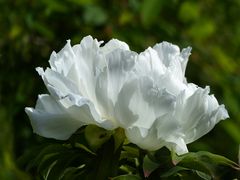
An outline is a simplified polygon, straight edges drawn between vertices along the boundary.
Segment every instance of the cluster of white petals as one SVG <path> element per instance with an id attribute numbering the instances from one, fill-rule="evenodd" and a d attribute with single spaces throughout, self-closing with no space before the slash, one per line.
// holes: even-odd
<path id="1" fill-rule="evenodd" d="M 186 145 L 194 141 L 210 131 L 220 120 L 228 118 L 228 114 L 223 104 L 219 105 L 216 99 L 213 95 L 209 95 L 209 86 L 204 89 L 192 83 L 187 83 L 185 76 L 185 71 L 191 48 L 187 48 L 180 51 L 179 47 L 167 42 L 163 42 L 147 49 L 143 52 L 139 54 L 130 50 L 127 44 L 118 40 L 113 39 L 104 45 L 91 37 L 87 36 L 78 44 L 71 47 L 70 40 L 61 51 L 52 53 L 49 62 L 51 67 L 44 70 L 38 66 L 37 70 L 45 84 L 50 94 L 45 94 L 39 95 L 35 108 L 27 108 L 25 109 L 30 119 L 34 132 L 44 137 L 62 140 L 68 139 L 76 130 L 82 126 L 90 124 L 94 124 L 109 130 L 112 130 L 119 127 L 123 128 L 129 141 L 146 150 L 157 150 L 164 146 L 180 154 L 188 152 Z"/>

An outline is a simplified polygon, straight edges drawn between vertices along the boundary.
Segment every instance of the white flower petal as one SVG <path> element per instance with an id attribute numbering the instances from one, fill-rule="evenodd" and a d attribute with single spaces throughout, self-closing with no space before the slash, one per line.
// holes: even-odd
<path id="1" fill-rule="evenodd" d="M 152 79 L 148 77 L 140 77 L 142 78 L 134 79 L 124 84 L 122 90 L 120 91 L 116 107 L 116 114 L 123 127 L 127 127 L 133 123 L 137 126 L 147 128 L 151 126 L 156 118 L 165 114 L 174 109 L 175 103 L 175 97 L 167 92 L 165 89 L 161 89 L 155 85 Z"/>
<path id="2" fill-rule="evenodd" d="M 181 53 L 179 47 L 170 43 L 166 42 L 162 42 L 162 43 L 157 44 L 152 48 L 156 50 L 160 59 L 167 68 L 169 69 L 176 79 L 178 79 L 181 81 L 185 81 L 185 76 L 184 78 L 186 66 L 188 61 L 188 57 L 190 56 L 191 48 L 189 47 L 182 50 L 182 52 Z"/>
<path id="3" fill-rule="evenodd" d="M 129 46 L 124 42 L 120 41 L 116 39 L 113 39 L 108 42 L 102 47 L 101 46 L 101 51 L 106 55 L 112 52 L 117 49 L 125 50 L 129 50 Z"/>
<path id="4" fill-rule="evenodd" d="M 58 72 L 52 70 L 48 68 L 47 68 L 45 72 L 41 69 L 43 68 L 38 68 L 37 70 L 42 77 L 46 86 L 47 86 L 50 93 L 57 98 L 60 98 L 72 93 L 77 94 L 81 94 L 76 84 L 72 81 L 64 76 Z"/>
<path id="5" fill-rule="evenodd" d="M 136 54 L 129 51 L 116 50 L 106 56 L 107 62 L 108 64 L 106 69 L 104 70 L 107 71 L 108 80 L 107 89 L 108 95 L 111 99 L 113 103 L 114 104 L 115 104 L 118 97 L 118 93 L 119 93 L 122 87 L 127 80 L 131 79 L 132 73 L 131 71 L 135 64 L 135 56 Z"/>
<path id="6" fill-rule="evenodd" d="M 70 78 L 75 77 L 75 81 L 78 86 L 81 90 L 83 96 L 87 97 L 94 102 L 96 101 L 95 90 L 96 78 L 103 67 L 106 66 L 104 57 L 99 53 L 99 48 L 100 44 L 97 40 L 92 38 L 91 36 L 86 36 L 80 43 L 80 44 L 73 46 L 72 49 L 76 56 L 75 63 L 75 67 L 74 74 Z"/>
<path id="7" fill-rule="evenodd" d="M 130 126 L 132 124 L 138 119 L 139 115 L 134 114 L 130 108 L 129 110 L 129 107 L 130 101 L 136 89 L 137 82 L 133 80 L 131 82 L 131 80 L 127 82 L 126 82 L 122 88 L 118 95 L 118 99 L 115 105 L 115 115 L 120 127 L 122 127 L 126 128 Z"/>
<path id="8" fill-rule="evenodd" d="M 188 152 L 186 145 L 186 144 L 182 138 L 183 134 L 179 133 L 179 128 L 177 123 L 178 122 L 173 119 L 170 114 L 166 115 L 162 116 L 155 120 L 154 124 L 148 129 L 142 127 L 136 126 L 131 127 L 126 129 L 126 135 L 129 140 L 133 143 L 138 145 L 140 147 L 147 150 L 153 151 L 157 150 L 162 147 L 165 146 L 171 150 L 175 151 L 176 153 L 180 155 Z"/>
<path id="9" fill-rule="evenodd" d="M 25 110 L 29 117 L 33 128 L 34 132 L 44 137 L 53 138 L 63 140 L 68 139 L 77 129 L 83 125 L 84 125 L 81 121 L 71 118 L 64 108 L 55 101 L 54 100 L 51 96 L 47 95 L 40 95 L 38 100 L 37 102 L 36 109 L 30 108 L 26 108 Z"/>
<path id="10" fill-rule="evenodd" d="M 125 133 L 129 141 L 137 145 L 141 148 L 146 150 L 153 151 L 157 150 L 164 146 L 164 140 L 157 138 L 157 130 L 153 128 L 154 129 L 148 130 L 150 129 L 143 128 L 136 126 L 128 128 L 125 131 Z"/>
<path id="11" fill-rule="evenodd" d="M 67 42 L 67 43 L 61 51 L 57 53 L 55 51 L 51 54 L 49 62 L 51 67 L 51 69 L 64 75 L 66 77 L 69 72 L 69 71 L 74 63 L 75 54 L 74 53 L 71 46 L 70 41 L 69 39 Z"/>
<path id="12" fill-rule="evenodd" d="M 134 57 L 135 53 L 131 53 L 131 52 L 118 49 L 111 52 L 111 53 L 106 56 L 107 65 L 98 76 L 97 78 L 95 91 L 97 100 L 96 103 L 98 103 L 98 108 L 100 109 L 102 117 L 113 120 L 112 121 L 112 122 L 119 126 L 119 124 L 115 116 L 115 107 L 119 94 L 120 91 L 127 80 L 131 79 L 129 74 L 131 70 L 134 65 Z"/>
<path id="13" fill-rule="evenodd" d="M 157 52 L 159 57 L 163 64 L 167 67 L 169 67 L 169 63 L 170 64 L 172 59 L 174 59 L 171 57 L 176 57 L 180 55 L 180 51 L 179 47 L 170 43 L 166 42 L 162 42 L 162 43 L 157 44 L 152 48 L 155 49 Z"/>
<path id="14" fill-rule="evenodd" d="M 164 74 L 166 72 L 166 68 L 165 66 L 159 57 L 157 51 L 151 48 L 148 48 L 143 52 L 138 55 L 136 64 L 135 68 L 137 73 L 140 75 L 152 75 L 156 77 L 153 77 L 157 79 L 157 76 Z"/>
<path id="15" fill-rule="evenodd" d="M 73 95 L 69 95 L 59 101 L 66 109 L 67 107 L 67 111 L 72 118 L 77 119 L 84 123 L 85 124 L 93 124 L 97 125 L 106 129 L 114 129 L 115 127 L 114 123 L 108 119 L 101 117 L 100 116 L 95 107 L 90 100 L 81 96 Z"/>
<path id="16" fill-rule="evenodd" d="M 204 135 L 212 129 L 215 125 L 217 123 L 221 120 L 228 118 L 227 110 L 223 107 L 225 106 L 220 106 L 213 95 L 210 96 L 208 95 L 209 91 L 209 87 L 204 88 L 206 89 L 199 88 L 189 97 L 183 100 L 179 103 L 177 103 L 177 110 L 175 115 L 178 120 L 181 124 L 182 130 L 185 134 L 185 141 L 187 144 L 192 142 Z"/>
<path id="17" fill-rule="evenodd" d="M 183 58 L 179 58 L 180 60 L 181 65 L 182 69 L 183 75 L 185 75 L 185 72 L 189 56 L 191 55 L 191 52 L 192 48 L 190 47 L 186 47 L 188 48 L 184 48 L 181 52 L 181 57 Z"/>
<path id="18" fill-rule="evenodd" d="M 179 137 L 175 136 L 173 137 L 172 137 L 168 139 L 167 140 L 167 141 L 165 146 L 172 151 L 176 152 L 178 155 L 182 155 L 183 154 L 188 153 L 188 149 L 187 148 L 186 143 L 182 137 Z"/>

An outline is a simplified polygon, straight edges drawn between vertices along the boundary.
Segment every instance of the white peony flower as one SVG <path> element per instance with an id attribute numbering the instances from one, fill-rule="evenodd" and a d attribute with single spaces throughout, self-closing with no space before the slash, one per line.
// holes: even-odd
<path id="1" fill-rule="evenodd" d="M 45 137 L 63 140 L 67 139 L 79 128 L 84 125 L 90 124 L 94 124 L 104 128 L 110 130 L 120 127 L 125 129 L 126 137 L 133 143 L 146 150 L 156 150 L 164 146 L 181 154 L 186 153 L 187 149 L 186 144 L 193 142 L 211 130 L 220 120 L 228 118 L 228 114 L 223 104 L 219 105 L 216 99 L 213 95 L 209 95 L 209 87 L 203 89 L 193 84 L 187 82 L 185 78 L 185 71 L 191 48 L 184 49 L 180 52 L 179 47 L 166 42 L 155 45 L 153 48 L 150 47 L 143 52 L 138 54 L 130 50 L 127 44 L 118 40 L 114 39 L 102 46 L 100 42 L 90 36 L 86 36 L 79 44 L 72 47 L 69 40 L 59 53 L 53 52 L 50 58 L 50 67 L 44 71 L 42 68 L 37 68 L 38 73 L 41 75 L 50 94 L 39 95 L 37 103 L 35 108 L 27 108 L 25 109 L 30 119 L 34 132 Z"/>

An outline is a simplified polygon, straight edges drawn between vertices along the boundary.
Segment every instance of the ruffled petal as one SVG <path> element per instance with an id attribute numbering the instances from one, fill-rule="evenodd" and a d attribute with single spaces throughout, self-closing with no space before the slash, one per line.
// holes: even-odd
<path id="1" fill-rule="evenodd" d="M 69 94 L 81 94 L 77 86 L 71 79 L 67 78 L 60 73 L 51 69 L 47 68 L 44 73 L 44 70 L 41 68 L 39 67 L 35 69 L 38 71 L 39 75 L 41 75 L 43 80 L 51 95 L 58 99 L 63 97 Z"/>
<path id="2" fill-rule="evenodd" d="M 100 47 L 101 42 L 99 42 L 95 39 L 94 39 L 90 36 L 86 36 L 88 37 L 83 38 L 79 45 L 74 45 L 72 48 L 76 56 L 75 63 L 75 68 L 73 72 L 69 78 L 76 77 L 74 80 L 78 86 L 81 90 L 83 96 L 88 98 L 95 103 L 96 99 L 95 90 L 96 81 L 97 77 L 102 70 L 106 65 L 105 57 L 100 52 Z"/>
<path id="3" fill-rule="evenodd" d="M 167 67 L 169 67 L 170 64 L 172 59 L 174 59 L 171 57 L 175 57 L 179 55 L 180 54 L 180 50 L 178 46 L 172 44 L 167 42 L 164 42 L 157 44 L 152 48 L 155 49 L 157 52 L 159 57 L 163 64 Z"/>
<path id="4" fill-rule="evenodd" d="M 157 79 L 159 77 L 157 76 L 163 75 L 166 71 L 167 70 L 165 66 L 159 57 L 157 51 L 149 47 L 148 49 L 147 49 L 143 52 L 138 55 L 136 64 L 135 68 L 138 75 L 150 75 Z"/>
<path id="5" fill-rule="evenodd" d="M 74 64 L 75 55 L 71 46 L 70 41 L 69 39 L 63 49 L 60 52 L 56 53 L 55 51 L 51 54 L 49 62 L 51 69 L 65 76 L 67 76 L 69 72 L 69 71 Z"/>
<path id="6" fill-rule="evenodd" d="M 98 104 L 98 108 L 100 109 L 102 117 L 112 120 L 112 122 L 119 126 L 119 123 L 115 116 L 115 108 L 118 96 L 120 91 L 127 80 L 131 79 L 131 70 L 135 63 L 134 58 L 135 53 L 131 53 L 130 51 L 126 51 L 118 49 L 116 49 L 106 56 L 107 66 L 103 70 L 98 76 L 96 82 L 96 86 L 95 90 L 96 96 L 97 101 L 94 103 Z"/>
<path id="7" fill-rule="evenodd" d="M 184 76 L 185 74 L 186 67 L 188 60 L 189 55 L 190 57 L 191 48 L 189 47 L 182 50 L 182 52 L 181 53 L 179 47 L 170 43 L 166 42 L 162 42 L 162 43 L 157 44 L 152 48 L 155 49 L 157 51 L 159 58 L 172 74 L 175 78 L 180 80 L 181 81 L 186 81 Z"/>
<path id="8" fill-rule="evenodd" d="M 155 84 L 153 80 L 149 77 L 144 76 L 144 77 L 133 79 L 125 83 L 119 94 L 118 99 L 116 106 L 116 115 L 121 123 L 123 127 L 127 127 L 133 124 L 140 127 L 149 128 L 153 124 L 155 119 L 158 117 L 173 111 L 175 104 L 175 97 L 171 94 L 166 91 L 166 89 L 162 89 Z"/>
<path id="9" fill-rule="evenodd" d="M 107 62 L 107 68 L 105 69 L 107 72 L 108 80 L 107 78 L 108 82 L 106 89 L 108 93 L 109 99 L 110 97 L 113 103 L 114 104 L 115 104 L 117 100 L 118 94 L 126 81 L 132 78 L 133 75 L 132 70 L 135 64 L 135 57 L 136 53 L 132 53 L 134 52 L 119 50 L 119 49 L 114 51 L 106 56 Z"/>
<path id="10" fill-rule="evenodd" d="M 33 131 L 39 135 L 49 138 L 53 138 L 61 140 L 65 140 L 69 138 L 78 128 L 84 125 L 82 122 L 71 117 L 66 111 L 64 107 L 63 107 L 59 104 L 50 96 L 45 94 L 46 95 L 40 95 L 38 99 L 37 104 L 35 109 L 31 108 L 25 108 L 25 110 L 29 117 L 33 128 Z"/>
<path id="11" fill-rule="evenodd" d="M 227 112 L 223 105 L 219 106 L 219 105 L 216 99 L 213 95 L 209 96 L 209 87 L 204 88 L 206 89 L 199 88 L 189 97 L 183 97 L 186 95 L 182 94 L 182 100 L 177 103 L 175 118 L 181 123 L 182 131 L 185 135 L 185 141 L 187 144 L 192 142 L 196 140 L 207 133 L 221 120 L 223 120 L 229 117 Z"/>
<path id="12" fill-rule="evenodd" d="M 184 134 L 181 134 L 180 130 L 179 125 L 172 116 L 171 114 L 167 114 L 160 117 L 155 120 L 152 126 L 148 129 L 143 127 L 135 126 L 130 127 L 126 129 L 126 135 L 129 140 L 133 143 L 139 146 L 140 148 L 148 150 L 153 151 L 157 150 L 164 146 L 180 155 L 188 152 L 186 145 L 186 144 L 183 138 Z"/>
<path id="13" fill-rule="evenodd" d="M 150 129 L 150 130 L 146 128 L 134 126 L 132 127 L 130 127 L 125 130 L 126 137 L 127 137 L 129 141 L 135 144 L 141 148 L 146 150 L 153 151 L 157 150 L 163 147 L 164 145 L 164 140 L 157 137 L 157 130 L 154 128 Z"/>
<path id="14" fill-rule="evenodd" d="M 118 49 L 121 50 L 129 50 L 129 46 L 124 42 L 120 41 L 116 39 L 113 39 L 108 42 L 102 47 L 101 46 L 101 51 L 106 55 Z"/>

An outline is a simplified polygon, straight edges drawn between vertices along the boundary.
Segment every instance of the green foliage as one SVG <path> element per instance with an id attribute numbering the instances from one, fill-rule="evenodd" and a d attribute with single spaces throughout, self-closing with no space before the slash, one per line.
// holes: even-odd
<path id="1" fill-rule="evenodd" d="M 54 180 L 61 179 L 95 179 L 104 180 L 108 177 L 116 176 L 118 168 L 118 160 L 120 156 L 121 150 L 121 146 L 115 150 L 114 143 L 114 139 L 112 135 L 107 139 L 103 143 L 102 139 L 102 130 L 95 126 L 89 125 L 87 128 L 81 129 L 76 133 L 68 140 L 63 142 L 53 141 L 49 143 L 44 143 L 36 148 L 32 149 L 18 160 L 19 166 L 24 168 L 24 169 L 32 174 L 35 174 L 39 176 L 44 179 Z M 100 137 L 95 139 L 95 141 L 88 141 L 86 135 L 93 129 L 100 132 Z M 79 139 L 81 139 L 81 144 L 78 143 Z"/>
<path id="2" fill-rule="evenodd" d="M 206 174 L 212 177 L 214 179 L 225 179 L 230 178 L 234 179 L 235 177 L 239 177 L 240 173 L 240 166 L 234 162 L 222 156 L 203 151 L 200 151 L 196 153 L 188 153 L 182 156 L 179 156 L 173 155 L 173 162 L 177 165 L 185 168 L 197 170 L 195 171 L 200 172 L 200 176 L 204 174 Z M 204 176 L 207 177 L 206 175 Z"/>
<path id="3" fill-rule="evenodd" d="M 88 125 L 85 130 L 85 136 L 86 140 L 91 147 L 91 148 L 96 149 L 97 149 L 103 145 L 101 144 L 103 144 L 107 141 L 108 141 L 111 136 L 111 132 L 108 131 L 104 129 L 94 125 Z"/>
<path id="4" fill-rule="evenodd" d="M 186 0 L 188 1 L 172 0 L 167 1 L 147 0 L 102 1 L 98 0 L 30 0 L 9 0 L 0 2 L 0 85 L 0 122 L 2 126 L 0 133 L 0 179 L 28 179 L 29 175 L 20 171 L 16 166 L 16 160 L 25 152 L 38 144 L 46 143 L 46 139 L 33 135 L 30 123 L 24 112 L 24 106 L 34 106 L 38 94 L 46 92 L 42 82 L 34 70 L 37 66 L 46 67 L 52 50 L 60 51 L 67 39 L 72 39 L 72 44 L 78 43 L 84 36 L 89 34 L 99 39 L 108 40 L 112 38 L 118 38 L 127 42 L 133 50 L 141 51 L 149 46 L 161 41 L 166 40 L 177 44 L 181 47 L 194 46 L 186 73 L 189 82 L 193 82 L 201 86 L 210 85 L 212 91 L 221 102 L 225 104 L 230 114 L 230 119 L 222 122 L 214 128 L 212 132 L 188 146 L 191 151 L 205 150 L 225 156 L 237 163 L 240 140 L 240 95 L 239 91 L 240 85 L 240 76 L 239 72 L 240 62 L 239 54 L 240 44 L 240 33 L 239 12 L 240 4 L 238 0 L 228 1 L 206 0 L 198 1 Z M 120 168 L 124 172 L 137 171 L 136 157 L 141 154 L 133 146 L 126 146 L 121 154 L 122 162 L 129 162 Z M 81 145 L 90 143 L 81 132 L 81 138 L 77 140 L 72 137 L 73 146 L 94 156 L 95 150 L 91 147 Z M 193 176 L 198 176 L 199 172 L 190 170 L 186 169 L 174 169 L 182 174 L 192 172 Z M 77 175 L 79 169 L 71 166 L 66 173 Z M 48 156 L 49 162 L 56 157 L 60 154 L 52 154 Z M 107 136 L 95 149 L 109 140 Z M 131 155 L 128 159 L 124 158 L 126 154 Z"/>
<path id="5" fill-rule="evenodd" d="M 236 163 L 222 156 L 210 153 L 205 151 L 201 151 L 194 153 L 193 152 L 185 154 L 181 156 L 177 156 L 176 154 L 172 153 L 172 159 L 170 153 L 167 149 L 162 149 L 156 152 L 147 154 L 147 159 L 149 166 L 143 170 L 149 172 L 144 174 L 150 179 L 160 179 L 158 178 L 165 179 L 201 179 L 232 179 L 240 177 L 240 166 Z M 158 167 L 155 165 L 159 164 Z"/>
<path id="6" fill-rule="evenodd" d="M 112 178 L 112 180 L 140 180 L 142 179 L 138 176 L 134 175 L 120 175 L 120 176 Z"/>
<path id="7" fill-rule="evenodd" d="M 135 180 L 148 178 L 149 180 L 156 179 L 208 179 L 231 179 L 239 177 L 240 173 L 240 166 L 234 162 L 222 156 L 203 151 L 201 151 L 194 153 L 188 153 L 181 156 L 178 156 L 165 148 L 163 148 L 155 152 L 147 152 L 142 150 L 136 146 L 127 142 L 123 143 L 124 139 L 122 135 L 122 130 L 117 130 L 109 132 L 111 134 L 104 143 L 102 140 L 102 130 L 95 126 L 90 125 L 76 132 L 68 141 L 51 141 L 47 143 L 44 143 L 30 150 L 21 157 L 18 161 L 18 165 L 33 175 L 37 176 L 41 179 L 51 180 L 78 179 L 96 179 L 103 180 L 107 179 L 118 180 L 130 179 Z M 99 138 L 95 138 L 94 142 L 86 140 L 86 134 L 89 133 L 89 129 L 101 132 Z M 78 139 L 81 139 L 81 145 L 79 145 Z M 121 141 L 120 145 L 115 141 Z M 115 138 L 117 137 L 122 137 L 119 139 Z"/>

